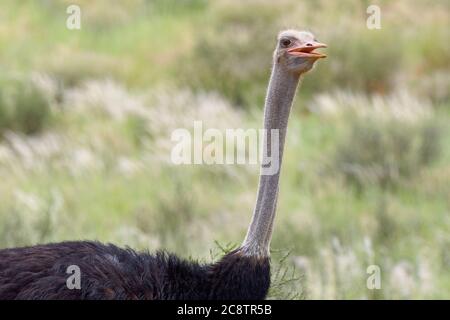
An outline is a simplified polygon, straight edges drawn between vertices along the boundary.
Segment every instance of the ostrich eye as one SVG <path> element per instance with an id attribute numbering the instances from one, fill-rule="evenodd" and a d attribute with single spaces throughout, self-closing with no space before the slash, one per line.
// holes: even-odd
<path id="1" fill-rule="evenodd" d="M 283 39 L 282 41 L 281 39 L 281 43 L 283 47 L 287 47 L 291 44 L 291 40 L 287 39 Z"/>

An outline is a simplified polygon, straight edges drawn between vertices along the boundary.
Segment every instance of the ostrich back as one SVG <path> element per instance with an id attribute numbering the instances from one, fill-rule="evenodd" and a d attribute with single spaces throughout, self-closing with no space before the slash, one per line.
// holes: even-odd
<path id="1" fill-rule="evenodd" d="M 264 299 L 270 284 L 270 269 L 268 257 L 260 259 L 244 256 L 237 250 L 226 255 L 219 261 L 213 264 L 201 264 L 180 259 L 174 255 L 163 252 L 153 254 L 136 252 L 130 249 L 122 249 L 110 244 L 106 245 L 97 242 L 77 241 L 0 250 L 0 299 L 147 299 L 151 300 L 162 299 Z M 80 288 L 73 288 L 67 284 L 71 274 L 69 266 L 78 266 L 80 273 Z"/>

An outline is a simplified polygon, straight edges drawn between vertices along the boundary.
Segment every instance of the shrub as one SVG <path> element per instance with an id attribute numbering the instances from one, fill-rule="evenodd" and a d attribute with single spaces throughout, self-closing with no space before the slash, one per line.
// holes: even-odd
<path id="1" fill-rule="evenodd" d="M 366 119 L 354 119 L 349 132 L 337 143 L 334 160 L 337 168 L 345 177 L 347 181 L 361 187 L 368 182 L 385 187 L 399 183 L 402 179 L 406 179 L 417 175 L 423 167 L 428 165 L 437 158 L 440 149 L 439 142 L 440 133 L 439 126 L 430 121 L 419 124 L 404 123 L 398 120 L 391 120 L 384 122 L 378 122 Z"/>
<path id="2" fill-rule="evenodd" d="M 399 90 L 388 96 L 375 95 L 370 97 L 345 91 L 337 91 L 333 93 L 317 95 L 310 105 L 310 110 L 333 120 L 336 125 L 336 136 L 333 159 L 333 167 L 343 174 L 346 180 L 361 187 L 367 183 L 371 183 L 385 187 L 399 182 L 419 174 L 421 169 L 430 164 L 440 156 L 441 146 L 442 127 L 431 104 L 427 100 L 423 100 L 405 90 Z"/>
<path id="3" fill-rule="evenodd" d="M 51 115 L 50 103 L 43 92 L 29 79 L 12 79 L 10 78 L 1 80 L 0 93 L 0 134 L 7 130 L 11 130 L 28 134 L 34 134 L 43 130 L 49 123 Z"/>
<path id="4" fill-rule="evenodd" d="M 69 88 L 78 86 L 87 80 L 94 79 L 113 78 L 122 72 L 122 65 L 127 63 L 124 61 L 118 64 L 118 60 L 110 56 L 105 55 L 93 52 L 87 52 L 75 50 L 64 47 L 53 52 L 50 57 L 46 56 L 44 61 L 41 62 L 40 68 L 53 76 L 59 81 L 59 85 L 65 88 L 69 86 Z"/>
<path id="5" fill-rule="evenodd" d="M 268 77 L 270 72 L 271 54 L 275 37 L 274 32 L 261 32 L 261 30 L 277 30 L 276 23 L 276 7 L 267 3 L 263 5 L 245 4 L 240 3 L 238 8 L 233 4 L 222 5 L 213 9 L 213 27 L 207 32 L 200 33 L 190 58 L 191 63 L 181 65 L 181 82 L 197 89 L 213 91 L 217 91 L 224 95 L 237 105 L 259 104 L 263 101 Z"/>

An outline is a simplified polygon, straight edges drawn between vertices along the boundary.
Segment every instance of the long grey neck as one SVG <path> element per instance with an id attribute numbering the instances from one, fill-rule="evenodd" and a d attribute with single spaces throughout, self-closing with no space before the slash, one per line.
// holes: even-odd
<path id="1" fill-rule="evenodd" d="M 268 257 L 277 202 L 279 183 L 280 170 L 287 127 L 290 111 L 299 80 L 299 75 L 294 74 L 284 69 L 281 65 L 274 63 L 267 92 L 265 103 L 264 121 L 265 137 L 263 145 L 263 167 L 261 169 L 256 205 L 254 211 L 251 223 L 248 229 L 246 237 L 241 247 L 241 252 L 249 256 Z M 269 170 L 264 166 L 270 160 L 270 165 L 276 170 Z M 278 139 L 272 139 L 277 137 L 274 131 L 278 131 Z"/>

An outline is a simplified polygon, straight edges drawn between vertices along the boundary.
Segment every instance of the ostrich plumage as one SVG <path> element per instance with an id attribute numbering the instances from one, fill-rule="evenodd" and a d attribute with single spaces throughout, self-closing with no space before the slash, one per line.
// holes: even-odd
<path id="1" fill-rule="evenodd" d="M 90 241 L 73 241 L 14 249 L 0 250 L 0 299 L 115 299 L 126 300 L 130 299 L 163 300 L 197 300 L 252 299 L 264 299 L 270 284 L 269 258 L 255 259 L 244 256 L 235 251 L 224 256 L 219 262 L 212 264 L 201 264 L 181 259 L 174 255 L 161 251 L 155 254 L 139 253 L 131 249 L 125 249 Z M 70 265 L 77 265 L 81 271 L 81 289 L 68 289 L 66 282 L 69 276 L 66 272 Z"/>
<path id="2" fill-rule="evenodd" d="M 274 54 L 272 71 L 267 92 L 264 115 L 264 128 L 267 132 L 263 145 L 263 164 L 275 165 L 275 171 L 268 173 L 266 167 L 261 168 L 257 199 L 252 219 L 245 238 L 241 246 L 212 264 L 203 264 L 181 259 L 176 256 L 162 251 L 152 254 L 92 241 L 74 241 L 0 250 L 0 299 L 187 299 L 212 299 L 216 300 L 239 299 L 256 300 L 265 298 L 270 286 L 270 256 L 269 251 L 278 195 L 280 170 L 289 114 L 301 75 L 310 70 L 318 59 L 326 56 L 313 50 L 326 46 L 317 41 L 311 33 L 292 30 L 285 30 L 278 35 L 277 44 Z M 67 283 L 70 276 L 67 272 L 70 266 L 77 266 L 80 271 L 80 288 L 71 288 Z M 279 139 L 272 140 L 272 134 Z"/>

